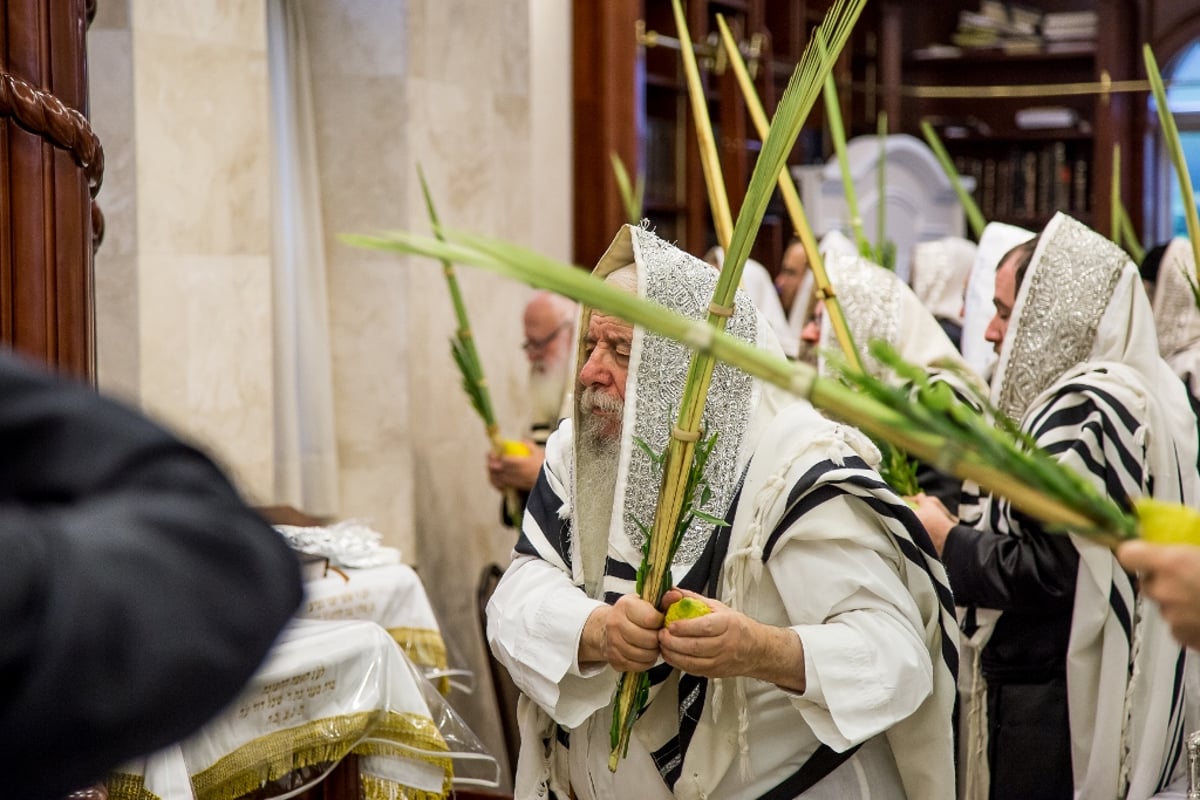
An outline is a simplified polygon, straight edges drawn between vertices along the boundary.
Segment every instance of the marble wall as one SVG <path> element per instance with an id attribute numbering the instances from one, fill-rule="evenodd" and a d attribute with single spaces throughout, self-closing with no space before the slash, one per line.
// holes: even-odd
<path id="1" fill-rule="evenodd" d="M 101 3 L 89 38 L 92 115 L 109 157 L 100 202 L 107 216 L 106 242 L 97 255 L 97 346 L 100 387 L 133 397 L 150 413 L 206 446 L 234 475 L 252 501 L 270 502 L 273 476 L 269 187 L 265 7 L 261 0 L 227 0 L 216 5 L 173 0 L 133 0 L 127 3 Z"/>
<path id="2" fill-rule="evenodd" d="M 453 704 L 494 753 L 503 754 L 475 601 L 476 580 L 487 563 L 506 564 L 516 535 L 499 524 L 499 497 L 486 482 L 484 433 L 461 388 L 448 351 L 454 318 L 439 266 L 349 247 L 337 240 L 340 233 L 395 229 L 428 230 L 414 167 L 421 162 L 445 223 L 516 241 L 565 260 L 570 251 L 570 10 L 562 0 L 301 0 L 309 42 L 328 278 L 342 518 L 365 519 L 418 568 L 443 623 L 453 658 L 477 674 L 475 695 L 454 695 Z M 108 216 L 108 238 L 97 256 L 98 346 L 101 388 L 127 395 L 218 453 L 254 501 L 270 502 L 272 442 L 269 184 L 265 10 L 263 0 L 103 0 L 89 38 L 94 123 L 107 148 L 109 168 L 100 200 Z M 504 432 L 516 438 L 524 429 L 521 313 L 529 288 L 464 268 L 459 276 Z"/>

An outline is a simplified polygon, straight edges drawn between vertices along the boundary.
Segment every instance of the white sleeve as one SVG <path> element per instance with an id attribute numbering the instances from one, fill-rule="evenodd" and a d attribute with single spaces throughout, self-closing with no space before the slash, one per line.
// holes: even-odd
<path id="1" fill-rule="evenodd" d="M 844 538 L 805 540 L 803 536 L 791 538 L 767 563 L 804 650 L 806 688 L 802 694 L 790 694 L 791 701 L 820 740 L 839 751 L 874 736 L 913 713 L 932 691 L 932 664 L 924 640 L 920 612 L 899 574 L 899 556 L 870 512 L 859 501 L 841 497 L 824 502 L 797 525 L 820 524 L 824 531 L 838 531 Z"/>
<path id="2" fill-rule="evenodd" d="M 519 556 L 508 567 L 487 606 L 487 638 L 493 652 L 508 670 L 517 686 L 561 725 L 573 729 L 611 701 L 618 675 L 610 666 L 581 670 L 578 661 L 579 644 L 586 618 L 603 602 L 589 598 L 556 566 L 533 556 Z"/>

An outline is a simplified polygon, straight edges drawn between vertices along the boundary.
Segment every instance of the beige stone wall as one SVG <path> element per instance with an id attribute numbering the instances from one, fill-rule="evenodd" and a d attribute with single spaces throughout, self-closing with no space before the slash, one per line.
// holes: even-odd
<path id="1" fill-rule="evenodd" d="M 199 441 L 230 469 L 253 501 L 268 502 L 272 492 L 271 332 L 268 129 L 264 3 L 259 0 L 234 0 L 217 5 L 179 0 L 132 0 L 100 13 L 89 39 L 92 113 L 109 157 L 100 202 L 107 215 L 106 241 L 96 257 L 99 376 L 101 387 L 135 397 L 148 412 Z"/>
<path id="2" fill-rule="evenodd" d="M 476 615 L 475 587 L 484 565 L 507 562 L 516 535 L 498 523 L 498 496 L 485 482 L 483 429 L 463 396 L 448 350 L 454 321 L 439 267 L 346 247 L 337 234 L 385 229 L 428 229 L 414 166 L 420 160 L 446 223 L 507 238 L 565 259 L 570 249 L 569 4 L 555 0 L 302 0 L 308 28 L 326 245 L 343 518 L 363 518 L 420 570 L 459 662 L 476 673 L 479 687 L 474 696 L 454 695 L 453 704 L 494 753 L 503 753 Z M 94 122 L 105 144 L 109 166 L 100 200 L 108 216 L 108 237 L 97 257 L 98 343 L 101 387 L 124 394 L 216 451 L 255 500 L 270 501 L 272 440 L 269 185 L 265 10 L 263 0 L 228 0 L 217 4 L 172 0 L 103 0 L 89 37 Z M 519 437 L 525 424 L 521 400 L 526 375 L 519 316 L 530 289 L 464 268 L 459 275 L 505 434 Z"/>

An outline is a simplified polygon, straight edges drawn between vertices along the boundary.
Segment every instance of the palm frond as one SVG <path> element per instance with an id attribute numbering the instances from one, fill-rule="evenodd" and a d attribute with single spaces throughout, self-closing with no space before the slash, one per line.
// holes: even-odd
<path id="1" fill-rule="evenodd" d="M 686 317 L 608 285 L 581 270 L 516 245 L 464 233 L 446 232 L 447 242 L 411 233 L 341 237 L 350 244 L 433 258 L 481 268 L 571 297 L 597 310 L 623 319 L 710 355 L 805 399 L 826 413 L 907 452 L 943 472 L 978 483 L 983 488 L 1010 499 L 1015 506 L 1050 525 L 1067 528 L 1109 543 L 1129 537 L 1133 524 L 1128 517 L 1114 517 L 1109 510 L 1097 510 L 1087 496 L 1065 498 L 1043 492 L 1031 483 L 1023 467 L 1011 467 L 1002 457 L 1006 449 L 989 437 L 979 437 L 979 442 L 968 446 L 946 437 L 935 423 L 993 427 L 966 404 L 947 403 L 937 387 L 921 404 L 921 409 L 907 409 L 914 401 L 886 394 L 886 402 L 836 381 L 817 377 L 811 366 L 787 360 Z M 1055 462 L 1045 470 L 1060 472 L 1067 469 Z M 914 374 L 925 374 L 917 367 L 909 365 Z M 997 436 L 1014 437 L 997 428 Z"/>
<path id="2" fill-rule="evenodd" d="M 636 225 L 641 221 L 644 195 L 644 175 L 639 171 L 635 183 L 631 183 L 628 172 L 624 164 L 616 152 L 611 152 L 610 156 L 615 178 L 627 221 L 631 224 Z"/>
<path id="3" fill-rule="evenodd" d="M 1148 43 L 1143 46 L 1144 59 L 1166 145 L 1179 182 L 1185 210 L 1185 217 L 1189 238 L 1193 249 L 1194 271 L 1200 278 L 1200 218 L 1197 214 L 1194 188 L 1192 183 L 1177 126 L 1168 104 L 1165 87 L 1153 52 Z"/>
<path id="4" fill-rule="evenodd" d="M 973 197 L 966 189 L 962 182 L 960 175 L 944 145 L 932 125 L 926 120 L 921 120 L 921 127 L 922 133 L 948 178 L 965 212 L 973 234 L 977 240 L 981 237 L 986 223 L 985 219 Z"/>
<path id="5" fill-rule="evenodd" d="M 711 212 L 716 230 L 718 244 L 727 251 L 733 231 L 730 208 L 708 110 L 708 102 L 700 76 L 692 41 L 680 0 L 672 0 L 672 8 L 681 46 L 681 54 L 697 140 L 701 165 Z"/>

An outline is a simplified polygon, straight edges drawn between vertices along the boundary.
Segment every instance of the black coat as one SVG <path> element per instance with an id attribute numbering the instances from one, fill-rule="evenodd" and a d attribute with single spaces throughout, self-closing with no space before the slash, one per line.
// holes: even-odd
<path id="1" fill-rule="evenodd" d="M 57 797 L 98 779 L 122 761 L 161 748 L 190 734 L 232 699 L 255 670 L 302 598 L 297 562 L 284 540 L 249 507 L 209 458 L 128 409 L 104 399 L 89 388 L 52 378 L 4 353 L 0 355 L 0 640 L 0 758 L 4 796 L 28 800 Z"/>

